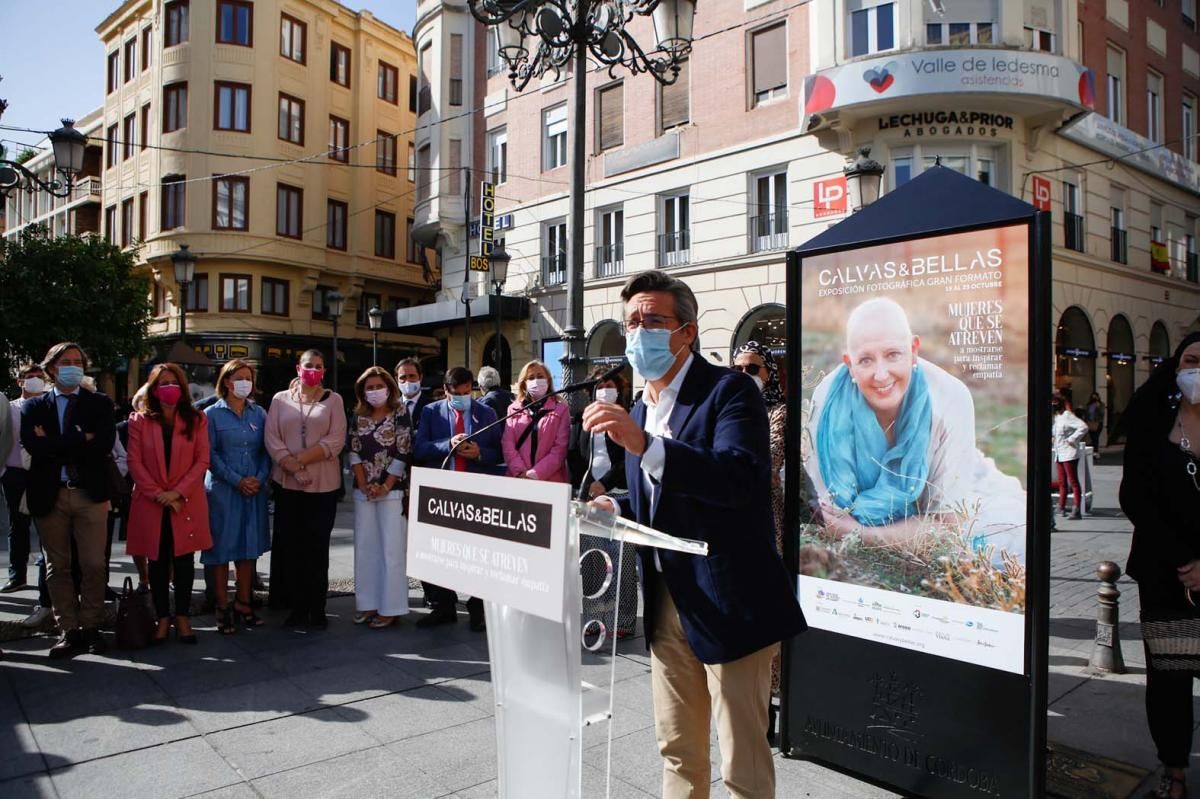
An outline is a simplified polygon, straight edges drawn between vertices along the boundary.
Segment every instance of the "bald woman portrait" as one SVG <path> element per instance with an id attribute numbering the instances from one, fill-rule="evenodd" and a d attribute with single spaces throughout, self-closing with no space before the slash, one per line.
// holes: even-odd
<path id="1" fill-rule="evenodd" d="M 903 308 L 891 299 L 875 298 L 858 305 L 847 318 L 845 348 L 840 365 L 822 379 L 814 391 L 807 438 L 806 467 L 816 489 L 826 534 L 837 539 L 856 532 L 868 546 L 904 546 L 937 525 L 969 530 L 971 548 L 980 551 L 992 544 L 996 563 L 1004 550 L 1024 562 L 1025 542 L 1025 493 L 1018 479 L 1002 473 L 976 446 L 974 401 L 964 382 L 919 355 L 921 344 Z"/>

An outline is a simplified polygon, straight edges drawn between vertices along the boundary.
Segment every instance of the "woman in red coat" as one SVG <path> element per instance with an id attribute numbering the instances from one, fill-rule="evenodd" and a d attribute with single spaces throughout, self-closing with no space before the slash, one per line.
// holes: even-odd
<path id="1" fill-rule="evenodd" d="M 145 409 L 130 416 L 128 462 L 134 482 L 128 532 L 127 553 L 150 558 L 150 583 L 158 624 L 155 640 L 166 640 L 171 624 L 170 586 L 173 581 L 175 598 L 174 616 L 177 639 L 186 643 L 196 643 L 189 617 L 194 571 L 194 553 L 212 547 L 204 480 L 210 459 L 206 417 L 192 406 L 185 372 L 178 365 L 167 363 L 154 367 L 144 387 Z"/>

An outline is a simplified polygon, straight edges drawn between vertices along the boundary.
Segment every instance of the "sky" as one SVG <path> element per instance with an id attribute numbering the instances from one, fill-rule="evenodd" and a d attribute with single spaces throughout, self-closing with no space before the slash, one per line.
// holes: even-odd
<path id="1" fill-rule="evenodd" d="M 104 52 L 94 28 L 121 4 L 118 0 L 0 0 L 0 31 L 4 32 L 0 53 L 0 97 L 9 102 L 0 124 L 46 131 L 58 128 L 62 117 L 80 118 L 103 104 L 105 73 Z M 415 20 L 416 0 L 342 0 L 343 4 L 355 10 L 366 8 L 379 19 L 410 34 Z M 35 134 L 0 130 L 0 138 L 12 153 L 20 150 L 18 143 L 33 144 L 39 137 Z M 207 5 L 213 0 L 200 0 Z M 263 24 L 256 19 L 256 28 Z"/>

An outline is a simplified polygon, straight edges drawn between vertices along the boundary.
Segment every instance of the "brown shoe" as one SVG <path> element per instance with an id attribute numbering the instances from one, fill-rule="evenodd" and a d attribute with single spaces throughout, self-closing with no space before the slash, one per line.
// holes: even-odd
<path id="1" fill-rule="evenodd" d="M 99 629 L 93 628 L 83 630 L 83 639 L 88 653 L 94 655 L 103 655 L 107 650 L 107 645 Z"/>
<path id="2" fill-rule="evenodd" d="M 77 628 L 64 633 L 49 651 L 49 658 L 54 659 L 62 659 L 69 658 L 86 651 L 81 631 Z"/>

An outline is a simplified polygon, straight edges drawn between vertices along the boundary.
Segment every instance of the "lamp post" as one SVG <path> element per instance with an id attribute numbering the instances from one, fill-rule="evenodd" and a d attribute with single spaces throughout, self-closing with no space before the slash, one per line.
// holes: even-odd
<path id="1" fill-rule="evenodd" d="M 473 293 L 472 284 L 468 281 L 463 284 L 460 301 L 465 305 L 464 326 L 464 366 L 470 370 L 471 358 L 471 335 L 470 331 L 471 311 L 471 303 L 473 299 Z"/>
<path id="2" fill-rule="evenodd" d="M 338 392 L 338 330 L 339 320 L 344 310 L 345 298 L 342 294 L 336 291 L 332 291 L 325 296 L 326 307 L 331 319 L 333 330 L 331 359 L 332 365 L 332 387 L 334 392 Z"/>
<path id="3" fill-rule="evenodd" d="M 75 176 L 81 171 L 88 137 L 74 128 L 74 120 L 62 119 L 63 127 L 47 135 L 53 148 L 56 171 L 62 176 L 62 180 L 45 181 L 19 163 L 5 159 L 0 159 L 0 195 L 6 196 L 15 189 L 23 189 L 32 192 L 40 189 L 56 197 L 67 197 L 71 192 Z"/>
<path id="4" fill-rule="evenodd" d="M 373 342 L 373 347 L 372 351 L 373 359 L 373 366 L 377 364 L 378 333 L 382 325 L 383 312 L 378 306 L 374 306 L 368 312 L 368 320 L 369 326 L 372 332 Z"/>
<path id="5" fill-rule="evenodd" d="M 194 279 L 194 275 L 197 257 L 191 253 L 187 244 L 181 244 L 179 250 L 170 256 L 177 285 L 180 313 L 180 341 L 185 340 L 186 330 L 187 292 Z"/>
<path id="6" fill-rule="evenodd" d="M 502 325 L 501 300 L 503 287 L 506 281 L 508 268 L 511 258 L 502 244 L 495 247 L 489 256 L 491 272 L 491 277 L 494 293 L 495 336 L 494 341 L 494 365 L 501 374 L 503 380 L 502 359 Z"/>
<path id="7" fill-rule="evenodd" d="M 886 167 L 870 157 L 871 147 L 860 147 L 856 160 L 844 167 L 843 171 L 846 178 L 848 199 L 851 213 L 857 212 L 878 199 L 880 195 L 882 177 Z"/>
<path id="8" fill-rule="evenodd" d="M 583 350 L 583 247 L 586 140 L 584 133 L 586 108 L 588 59 L 594 58 L 613 75 L 621 65 L 634 74 L 646 72 L 666 86 L 677 79 L 681 63 L 691 51 L 696 0 L 467 0 L 471 12 L 480 22 L 497 28 L 500 55 L 509 68 L 510 82 L 519 93 L 533 79 L 552 71 L 557 77 L 568 64 L 573 64 L 573 95 L 569 129 L 571 140 L 571 165 L 569 199 L 570 276 L 568 282 L 568 317 L 563 331 L 564 353 L 562 358 L 564 386 L 582 380 L 586 360 Z M 637 16 L 652 17 L 656 46 L 647 53 L 627 29 Z M 572 412 L 581 411 L 583 396 L 571 395 Z"/>

